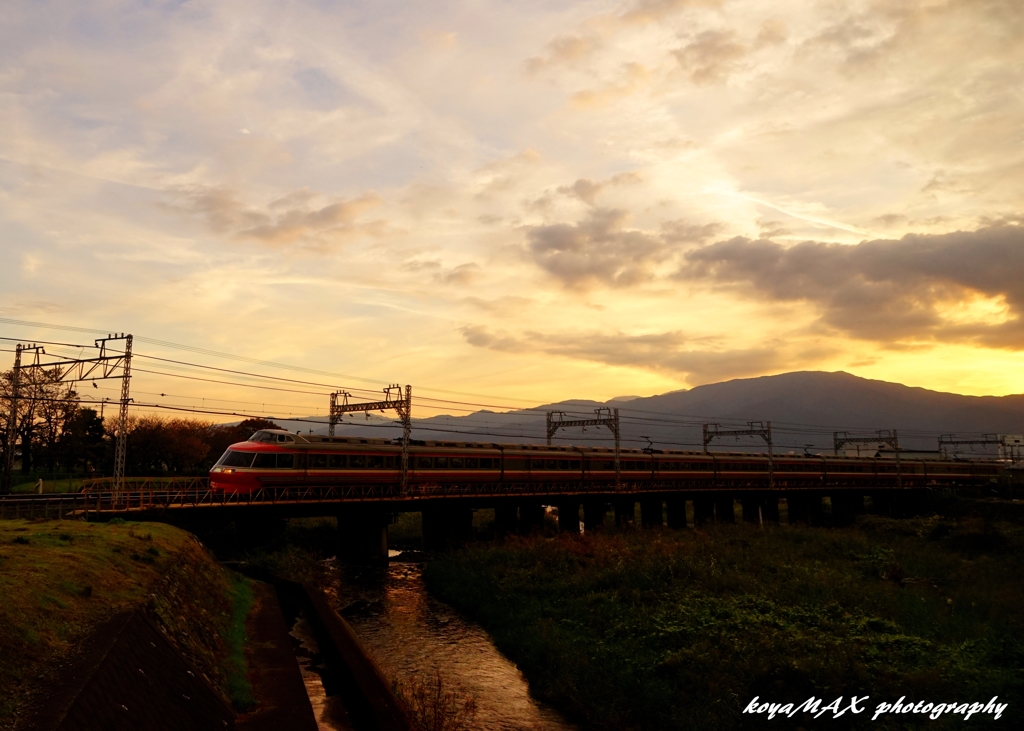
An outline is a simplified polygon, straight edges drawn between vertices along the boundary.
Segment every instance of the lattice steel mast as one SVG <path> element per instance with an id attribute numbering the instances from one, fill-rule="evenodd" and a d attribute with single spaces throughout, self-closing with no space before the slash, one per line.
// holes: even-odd
<path id="1" fill-rule="evenodd" d="M 747 423 L 749 428 L 734 430 L 722 430 L 720 424 L 714 423 L 704 424 L 702 428 L 703 436 L 703 447 L 704 453 L 708 453 L 708 447 L 712 440 L 719 437 L 727 437 L 754 436 L 761 437 L 766 443 L 768 448 L 769 468 L 769 487 L 774 489 L 774 470 L 773 445 L 771 427 L 771 422 L 752 421 Z"/>
<path id="2" fill-rule="evenodd" d="M 26 370 L 51 370 L 55 376 L 54 383 L 72 383 L 88 380 L 120 378 L 122 383 L 116 434 L 113 482 L 114 492 L 120 492 L 123 488 L 126 451 L 128 406 L 131 401 L 130 388 L 132 347 L 133 335 L 123 333 L 94 340 L 94 346 L 100 350 L 98 357 L 70 359 L 46 363 L 40 362 L 40 355 L 46 355 L 44 347 L 33 345 L 17 345 L 15 365 L 12 378 L 11 416 L 8 423 L 8 434 L 16 426 L 17 403 L 19 399 L 20 373 Z M 10 490 L 10 475 L 13 462 L 13 447 L 5 453 L 3 490 Z M 115 340 L 125 340 L 124 352 L 108 353 L 106 344 Z M 21 353 L 29 350 L 35 350 L 34 363 L 21 365 Z"/>
<path id="3" fill-rule="evenodd" d="M 620 486 L 620 433 L 619 410 L 602 407 L 594 410 L 598 418 L 569 420 L 565 419 L 565 413 L 561 411 L 548 411 L 546 415 L 546 427 L 547 445 L 550 446 L 553 437 L 559 428 L 597 426 L 605 426 L 612 431 L 614 438 L 614 462 L 616 487 Z M 558 419 L 553 418 L 557 413 Z"/>
<path id="4" fill-rule="evenodd" d="M 411 385 L 407 385 L 403 388 L 398 384 L 392 384 L 383 390 L 385 397 L 383 401 L 351 404 L 347 399 L 352 395 L 345 391 L 338 391 L 331 394 L 328 434 L 334 436 L 336 426 L 344 413 L 357 412 L 383 411 L 389 409 L 395 409 L 403 426 L 401 464 L 401 489 L 404 494 L 407 490 L 408 462 L 408 453 L 411 434 Z M 342 402 L 338 403 L 338 396 L 342 396 Z"/>
<path id="5" fill-rule="evenodd" d="M 873 443 L 888 445 L 894 450 L 897 473 L 897 481 L 898 487 L 902 487 L 902 478 L 900 456 L 900 450 L 897 430 L 878 430 L 875 437 L 849 437 L 847 432 L 834 432 L 834 452 L 837 457 L 840 451 L 846 444 Z"/>

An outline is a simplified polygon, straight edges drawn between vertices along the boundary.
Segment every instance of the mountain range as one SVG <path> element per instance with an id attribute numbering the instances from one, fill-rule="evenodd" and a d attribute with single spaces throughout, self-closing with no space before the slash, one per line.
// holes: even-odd
<path id="1" fill-rule="evenodd" d="M 416 418 L 416 394 L 413 390 L 413 439 L 544 444 L 546 411 L 562 411 L 567 419 L 595 418 L 596 408 L 619 409 L 622 446 L 702 450 L 702 424 L 717 423 L 722 430 L 747 429 L 747 422 L 770 422 L 775 453 L 832 451 L 834 431 L 846 431 L 851 436 L 868 437 L 880 430 L 897 430 L 901 449 L 936 450 L 939 434 L 954 434 L 963 439 L 977 439 L 983 434 L 1024 434 L 1024 395 L 992 396 L 966 396 L 859 377 L 843 372 L 802 371 L 754 378 L 737 379 L 649 397 L 619 397 L 609 401 L 571 400 L 506 412 L 482 409 L 466 415 Z M 335 429 L 338 435 L 394 438 L 402 433 L 392 418 L 351 414 Z M 554 444 L 611 446 L 611 430 L 601 426 L 559 429 Z M 754 436 L 716 438 L 710 447 L 717 450 L 762 450 L 765 440 Z M 293 431 L 308 432 L 311 425 L 305 421 L 278 420 L 280 425 Z M 994 447 L 961 447 L 963 454 L 995 454 Z M 327 433 L 325 427 L 313 427 L 313 433 Z"/>

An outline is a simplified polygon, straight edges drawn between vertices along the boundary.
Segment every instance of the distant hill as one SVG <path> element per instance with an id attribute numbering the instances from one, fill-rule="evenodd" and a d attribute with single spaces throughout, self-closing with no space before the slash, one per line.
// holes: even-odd
<path id="1" fill-rule="evenodd" d="M 776 452 L 832 450 L 832 431 L 844 430 L 864 437 L 879 429 L 897 429 L 902 447 L 913 449 L 935 449 L 939 433 L 954 433 L 970 438 L 985 433 L 1024 434 L 1024 395 L 981 397 L 958 395 L 862 378 L 843 372 L 802 371 L 770 376 L 734 380 L 646 398 L 614 399 L 606 403 L 583 400 L 573 400 L 505 413 L 481 411 L 464 416 L 438 417 L 414 421 L 413 438 L 447 440 L 528 443 L 545 442 L 545 410 L 560 410 L 575 418 L 585 418 L 599 407 L 619 408 L 623 446 L 646 446 L 648 436 L 656 448 L 701 449 L 701 424 L 718 421 L 723 429 L 742 428 L 748 420 L 771 421 Z M 368 423 L 361 415 L 351 420 L 353 425 L 339 426 L 337 433 L 391 438 L 401 433 L 390 421 L 373 416 Z M 611 444 L 609 430 L 592 426 L 584 433 L 581 429 L 559 430 L 557 443 L 602 446 Z M 741 449 L 759 446 L 754 438 L 718 440 L 713 445 L 719 449 Z M 308 431 L 309 424 L 281 422 L 283 427 Z"/>

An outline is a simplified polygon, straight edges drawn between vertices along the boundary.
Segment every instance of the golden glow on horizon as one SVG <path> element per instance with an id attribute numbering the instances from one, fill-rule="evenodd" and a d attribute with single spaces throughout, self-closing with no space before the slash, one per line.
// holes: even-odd
<path id="1" fill-rule="evenodd" d="M 367 378 L 534 402 L 650 395 L 722 380 L 801 370 L 834 370 L 943 391 L 979 395 L 1024 393 L 1024 231 L 1020 193 L 1024 175 L 1024 98 L 1010 93 L 1024 82 L 1024 8 L 958 2 L 844 3 L 750 0 L 690 4 L 639 0 L 554 7 L 492 3 L 410 6 L 385 13 L 373 4 L 219 0 L 196 7 L 86 7 L 58 22 L 39 3 L 17 0 L 0 41 L 0 258 L 0 317 L 130 331 L 169 341 Z M 140 375 L 140 389 L 197 398 L 248 400 L 246 389 Z M 45 338 L 46 331 L 0 326 L 0 335 Z"/>

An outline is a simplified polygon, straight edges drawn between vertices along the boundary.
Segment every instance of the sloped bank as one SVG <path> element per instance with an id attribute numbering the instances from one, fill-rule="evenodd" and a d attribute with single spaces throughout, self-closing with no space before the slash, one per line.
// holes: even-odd
<path id="1" fill-rule="evenodd" d="M 245 620 L 253 598 L 250 581 L 221 567 L 193 535 L 164 524 L 6 521 L 0 524 L 0 687 L 0 729 L 56 726 L 61 713 L 73 709 L 75 688 L 81 689 L 83 665 L 98 671 L 115 661 L 108 651 L 120 636 L 135 645 L 150 631 L 158 632 L 180 655 L 201 694 L 204 687 L 213 695 L 207 707 L 242 710 L 253 704 L 245 670 Z"/>

